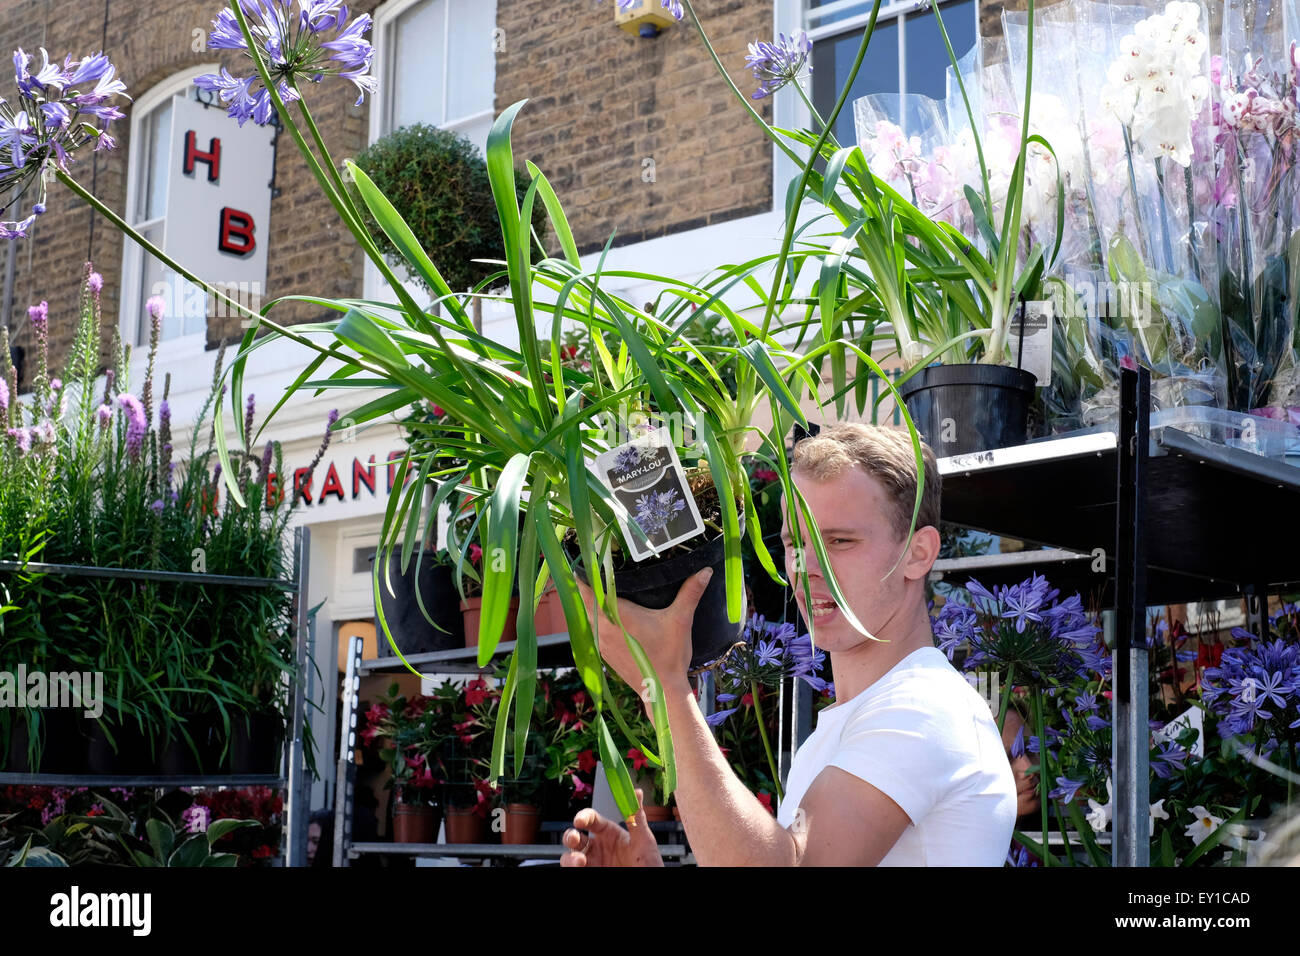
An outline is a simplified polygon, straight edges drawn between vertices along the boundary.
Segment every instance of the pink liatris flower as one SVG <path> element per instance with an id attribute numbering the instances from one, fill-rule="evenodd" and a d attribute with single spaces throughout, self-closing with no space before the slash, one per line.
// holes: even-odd
<path id="1" fill-rule="evenodd" d="M 112 421 L 112 408 L 107 404 L 103 404 L 98 407 L 96 414 L 97 422 L 102 429 L 106 429 Z"/>
<path id="2" fill-rule="evenodd" d="M 4 378 L 0 376 L 0 413 L 6 412 L 8 408 L 10 399 L 8 385 Z"/>
<path id="3" fill-rule="evenodd" d="M 147 427 L 144 409 L 139 399 L 129 393 L 122 393 L 117 396 L 118 405 L 127 411 L 128 421 L 126 439 L 126 447 L 131 460 L 139 460 Z"/>
<path id="4" fill-rule="evenodd" d="M 88 285 L 92 293 L 97 296 L 101 293 L 103 286 L 103 278 L 101 274 L 96 272 L 91 272 L 88 277 Z"/>
<path id="5" fill-rule="evenodd" d="M 6 434 L 15 440 L 20 455 L 24 455 L 30 451 L 32 435 L 28 429 L 24 428 L 12 428 L 6 430 Z"/>
<path id="6" fill-rule="evenodd" d="M 146 300 L 145 309 L 153 321 L 160 321 L 166 308 L 166 304 L 162 297 L 155 295 Z"/>

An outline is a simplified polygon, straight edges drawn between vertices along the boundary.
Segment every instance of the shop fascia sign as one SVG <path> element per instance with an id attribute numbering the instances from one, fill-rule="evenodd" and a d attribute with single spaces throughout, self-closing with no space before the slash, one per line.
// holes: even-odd
<path id="1" fill-rule="evenodd" d="M 300 507 L 316 510 L 333 505 L 335 510 L 352 502 L 380 500 L 386 503 L 387 497 L 396 488 L 401 461 L 406 456 L 406 448 L 374 450 L 373 447 L 353 450 L 346 441 L 330 449 L 338 449 L 339 454 L 327 454 L 313 471 L 308 470 L 314 449 L 304 454 L 302 462 L 285 462 L 284 476 L 272 472 L 266 490 L 266 505 L 272 506 L 287 494 L 301 493 Z M 406 486 L 414 479 L 416 469 L 410 468 L 406 476 Z"/>

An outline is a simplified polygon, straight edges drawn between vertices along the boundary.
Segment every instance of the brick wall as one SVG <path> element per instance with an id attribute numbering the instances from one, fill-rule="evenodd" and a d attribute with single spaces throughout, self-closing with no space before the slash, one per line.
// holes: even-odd
<path id="1" fill-rule="evenodd" d="M 617 245 L 771 210 L 772 146 L 721 79 L 689 21 L 675 24 L 654 40 L 634 37 L 614 25 L 614 0 L 556 3 L 552 0 L 498 0 L 498 22 L 505 31 L 505 48 L 497 60 L 496 107 L 498 113 L 523 97 L 531 100 L 517 118 L 512 139 L 516 158 L 533 160 L 554 185 L 583 251 L 601 248 L 615 229 Z M 746 96 L 753 90 L 753 77 L 743 69 L 748 43 L 772 36 L 771 0 L 700 0 L 695 8 L 722 61 Z M 771 101 L 762 100 L 761 113 L 771 122 Z"/>
<path id="2" fill-rule="evenodd" d="M 216 60 L 238 74 L 248 69 L 247 61 L 231 51 L 206 51 L 206 32 L 221 0 L 159 0 L 147 4 L 120 0 L 21 0 L 7 5 L 0 17 L 0 50 L 47 48 L 52 58 L 105 50 L 131 94 L 138 95 L 185 68 Z M 16 344 L 33 349 L 25 308 L 43 299 L 50 303 L 52 368 L 61 368 L 75 327 L 75 311 L 83 262 L 90 258 L 104 277 L 105 338 L 101 354 L 106 361 L 111 332 L 117 321 L 123 246 L 122 233 L 61 186 L 53 184 L 47 209 L 26 240 L 18 241 L 11 330 Z M 360 292 L 361 253 L 350 236 L 340 234 L 337 217 L 320 192 L 288 135 L 279 141 L 276 180 L 283 193 L 273 201 L 266 236 L 269 251 L 266 298 L 308 290 L 325 296 L 348 296 Z M 116 151 L 83 151 L 70 168 L 71 175 L 120 215 L 125 211 L 131 106 L 123 104 L 127 117 L 114 123 L 111 132 L 119 142 Z M 348 156 L 365 144 L 366 107 L 354 108 L 350 83 L 334 81 L 310 89 L 307 95 L 314 114 L 337 159 Z M 208 332 L 209 348 L 239 333 L 237 317 L 211 321 Z M 310 309 L 290 305 L 279 314 L 281 320 L 295 322 L 316 316 Z M 374 9 L 376 0 L 360 0 L 349 5 L 358 11 Z M 0 76 L 5 93 L 13 85 L 6 58 L 6 69 Z"/>
<path id="3" fill-rule="evenodd" d="M 532 100 L 516 122 L 515 156 L 536 161 L 555 185 L 583 250 L 600 247 L 616 227 L 620 244 L 771 209 L 772 149 L 714 71 L 698 38 L 687 24 L 676 24 L 656 40 L 635 39 L 614 26 L 612 1 L 497 0 L 504 50 L 497 54 L 496 110 L 526 97 Z M 55 57 L 107 51 L 132 95 L 139 95 L 184 68 L 216 60 L 242 75 L 248 61 L 230 51 L 204 51 L 205 32 L 223 0 L 17 0 L 0 6 L 0 56 L 19 46 L 32 53 L 43 46 Z M 43 299 L 50 303 L 52 367 L 61 369 L 72 334 L 82 265 L 90 257 L 105 279 L 103 298 L 106 332 L 102 355 L 107 361 L 109 337 L 117 322 L 123 240 L 118 230 L 56 183 L 30 238 L 17 243 L 11 328 L 15 344 L 32 350 L 26 307 Z M 334 298 L 361 294 L 364 256 L 321 194 L 291 138 L 284 133 L 278 144 L 275 197 L 267 230 L 268 270 L 265 299 L 302 291 Z M 703 0 L 697 6 L 719 54 L 745 93 L 753 88 L 743 64 L 748 42 L 771 34 L 771 1 Z M 336 161 L 352 155 L 367 143 L 369 101 L 357 108 L 352 84 L 337 80 L 307 88 L 308 102 Z M 122 105 L 128 117 L 112 125 L 119 149 L 79 155 L 71 174 L 120 215 L 125 209 L 131 106 Z M 238 317 L 209 320 L 208 347 L 239 336 Z M 285 323 L 319 318 L 319 310 L 294 303 L 272 314 Z M 351 10 L 373 12 L 380 0 L 355 0 Z M 0 92 L 9 92 L 12 82 L 6 67 L 0 74 Z"/>

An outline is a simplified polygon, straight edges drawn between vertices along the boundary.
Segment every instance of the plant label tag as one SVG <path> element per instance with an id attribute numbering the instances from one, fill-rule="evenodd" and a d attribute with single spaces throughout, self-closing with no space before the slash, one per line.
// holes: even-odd
<path id="1" fill-rule="evenodd" d="M 1164 742 L 1177 742 L 1177 738 L 1189 727 L 1195 730 L 1196 736 L 1188 752 L 1198 759 L 1204 759 L 1203 713 L 1199 707 L 1193 706 L 1186 711 L 1169 722 L 1159 730 L 1152 732 L 1152 739 L 1157 744 Z"/>
<path id="2" fill-rule="evenodd" d="M 705 527 L 667 428 L 658 428 L 601 454 L 595 461 L 595 471 L 643 532 L 653 547 L 648 547 L 621 515 L 618 520 L 627 549 L 634 561 L 641 561 L 661 553 L 668 548 L 702 534 Z"/>
<path id="3" fill-rule="evenodd" d="M 1018 309 L 1010 317 L 1010 332 L 1008 339 L 1012 356 L 1019 360 L 1020 367 L 1034 375 L 1039 386 L 1049 386 L 1051 381 L 1053 343 L 1053 304 L 1051 300 L 1024 302 L 1023 331 L 1023 345 L 1021 334 L 1021 315 Z"/>

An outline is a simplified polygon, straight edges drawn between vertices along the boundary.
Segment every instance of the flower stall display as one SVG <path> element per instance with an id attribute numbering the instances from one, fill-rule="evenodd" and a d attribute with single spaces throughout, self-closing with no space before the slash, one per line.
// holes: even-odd
<path id="1" fill-rule="evenodd" d="M 1155 866 L 1238 865 L 1251 861 L 1273 824 L 1259 822 L 1275 814 L 1286 819 L 1292 799 L 1297 720 L 1295 682 L 1300 643 L 1295 607 L 1287 605 L 1272 618 L 1273 634 L 1261 639 L 1239 628 L 1233 632 L 1237 644 L 1222 651 L 1223 666 L 1209 666 L 1189 685 L 1190 666 L 1199 658 L 1186 631 L 1155 616 L 1147 636 L 1150 712 L 1150 858 Z M 1017 833 L 1008 858 L 1012 865 L 1110 865 L 1109 845 L 1100 836 L 1111 829 L 1113 788 L 1110 656 L 1077 595 L 1063 601 L 1043 577 L 1035 576 L 1018 585 L 988 590 L 971 580 L 963 593 L 954 590 L 933 621 L 940 648 L 967 673 L 997 678 L 999 727 L 1012 706 L 1029 715 L 1010 747 L 1013 759 L 1029 753 L 1039 778 L 1042 833 Z M 1063 857 L 1048 847 L 1049 813 L 1066 839 Z"/>
<path id="2" fill-rule="evenodd" d="M 292 562 L 285 528 L 296 500 L 283 492 L 279 444 L 227 449 L 226 461 L 246 505 L 221 494 L 223 465 L 216 460 L 208 413 L 221 390 L 219 358 L 212 389 L 187 448 L 173 448 L 168 377 L 159 386 L 153 374 L 161 311 L 157 299 L 146 304 L 151 330 L 146 376 L 136 393 L 128 380 L 129 350 L 115 341 L 110 369 L 98 380 L 102 278 L 87 262 L 72 351 L 61 376 L 48 367 L 50 328 L 69 319 L 50 315 L 45 302 L 28 310 L 37 343 L 31 401 L 19 401 L 6 341 L 0 341 L 0 463 L 0 557 L 27 566 L 32 563 L 205 573 L 288 579 Z M 44 573 L 31 568 L 5 577 L 2 610 L 6 660 L 50 672 L 103 673 L 103 714 L 94 721 L 69 708 L 0 708 L 6 768 L 70 772 L 208 771 L 275 772 L 285 725 L 284 675 L 294 673 L 292 594 L 280 589 L 229 588 Z M 250 426 L 256 418 L 255 397 L 249 394 L 241 412 Z"/>
<path id="3" fill-rule="evenodd" d="M 283 799 L 269 788 L 176 789 L 160 797 L 156 791 L 113 787 L 101 791 L 83 787 L 0 787 L 0 866 L 67 866 L 90 865 L 126 867 L 267 866 L 280 852 Z"/>
<path id="4" fill-rule="evenodd" d="M 447 772 L 443 763 L 444 744 L 452 734 L 451 714 L 439 704 L 438 698 L 419 694 L 406 698 L 395 683 L 366 712 L 366 725 L 360 735 L 363 742 L 376 747 L 390 774 L 384 786 L 392 791 L 392 831 L 396 842 L 432 843 L 436 838 L 441 819 L 442 806 L 438 796 L 439 788 L 446 783 Z"/>
<path id="5" fill-rule="evenodd" d="M 733 651 L 717 675 L 716 709 L 707 719 L 736 774 L 774 814 L 783 795 L 776 757 L 782 745 L 777 732 L 779 713 L 779 691 L 782 683 L 795 677 L 807 683 L 822 702 L 834 699 L 834 685 L 820 676 L 826 663 L 826 652 L 814 647 L 808 634 L 798 634 L 794 622 L 771 622 L 756 613 L 747 621 L 744 644 Z"/>

